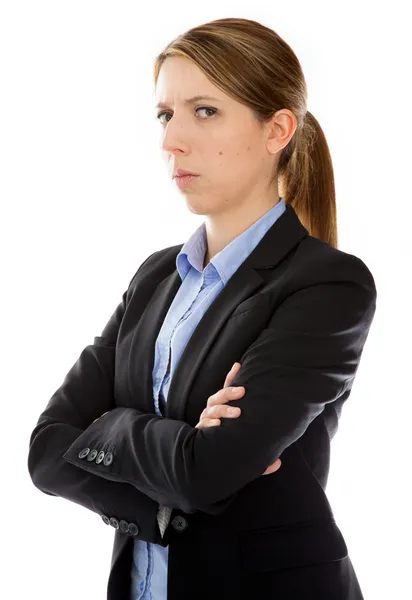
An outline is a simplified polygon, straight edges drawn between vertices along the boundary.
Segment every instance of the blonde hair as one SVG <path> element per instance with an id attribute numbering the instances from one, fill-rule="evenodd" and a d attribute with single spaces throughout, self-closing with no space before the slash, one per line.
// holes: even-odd
<path id="1" fill-rule="evenodd" d="M 249 106 L 258 122 L 265 123 L 270 120 L 274 113 L 283 108 L 291 110 L 296 117 L 297 128 L 286 147 L 281 151 L 278 165 L 271 182 L 278 181 L 280 196 L 293 207 L 299 218 L 310 234 L 337 248 L 338 242 L 334 177 L 331 157 L 325 136 L 317 120 L 306 108 L 307 87 L 300 63 L 290 46 L 273 30 L 253 20 L 238 18 L 223 18 L 194 27 L 173 40 L 156 58 L 154 64 L 154 83 L 156 87 L 161 66 L 168 56 L 180 56 L 192 61 L 206 76 L 210 81 L 225 93 L 245 105 Z"/>

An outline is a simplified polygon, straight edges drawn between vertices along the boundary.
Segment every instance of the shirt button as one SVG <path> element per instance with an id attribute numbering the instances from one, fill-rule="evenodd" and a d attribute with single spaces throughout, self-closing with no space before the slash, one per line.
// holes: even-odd
<path id="1" fill-rule="evenodd" d="M 172 521 L 171 523 L 173 527 L 176 531 L 181 532 L 185 530 L 188 526 L 188 522 L 187 521 L 184 517 L 180 515 L 176 515 Z"/>

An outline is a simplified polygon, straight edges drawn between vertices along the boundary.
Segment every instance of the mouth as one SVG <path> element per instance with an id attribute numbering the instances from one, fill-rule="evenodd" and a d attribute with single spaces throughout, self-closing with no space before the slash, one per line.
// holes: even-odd
<path id="1" fill-rule="evenodd" d="M 186 171 L 183 169 L 176 169 L 173 173 L 173 178 L 188 176 L 198 176 L 198 174 Z"/>
<path id="2" fill-rule="evenodd" d="M 200 175 L 192 175 L 191 174 L 187 175 L 175 176 L 174 179 L 179 188 L 182 189 L 187 186 L 195 180 Z"/>

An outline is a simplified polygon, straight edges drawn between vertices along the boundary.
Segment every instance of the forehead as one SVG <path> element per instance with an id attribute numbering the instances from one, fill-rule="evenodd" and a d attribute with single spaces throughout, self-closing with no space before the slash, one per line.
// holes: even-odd
<path id="1" fill-rule="evenodd" d="M 182 99 L 181 102 L 186 105 L 189 106 L 201 101 L 209 101 L 218 102 L 222 101 L 218 98 L 213 97 L 208 95 L 196 95 L 196 96 L 189 98 Z M 168 106 L 169 106 L 169 102 L 159 101 L 155 104 L 156 108 L 164 108 Z"/>
<path id="2" fill-rule="evenodd" d="M 188 106 L 200 101 L 205 101 L 218 102 L 223 100 L 225 94 L 216 87 L 205 75 L 198 67 L 189 60 L 182 57 L 168 57 L 162 65 L 157 82 L 155 92 L 156 107 L 161 107 L 175 103 L 180 103 Z"/>

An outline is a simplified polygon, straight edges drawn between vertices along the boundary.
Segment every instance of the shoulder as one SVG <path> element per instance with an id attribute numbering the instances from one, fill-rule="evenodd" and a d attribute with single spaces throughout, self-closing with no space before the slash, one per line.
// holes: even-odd
<path id="1" fill-rule="evenodd" d="M 358 256 L 333 247 L 329 244 L 315 237 L 309 235 L 301 240 L 291 262 L 291 267 L 298 272 L 300 276 L 304 277 L 304 273 L 313 279 L 313 283 L 318 283 L 337 282 L 341 281 L 357 283 L 370 289 L 372 293 L 376 296 L 376 283 L 373 275 L 368 265 Z"/>
<path id="2" fill-rule="evenodd" d="M 143 277 L 151 276 L 158 280 L 162 279 L 174 270 L 176 261 L 176 257 L 183 245 L 184 244 L 179 244 L 155 251 L 148 256 L 139 266 L 129 283 L 129 288 L 134 288 Z"/>

